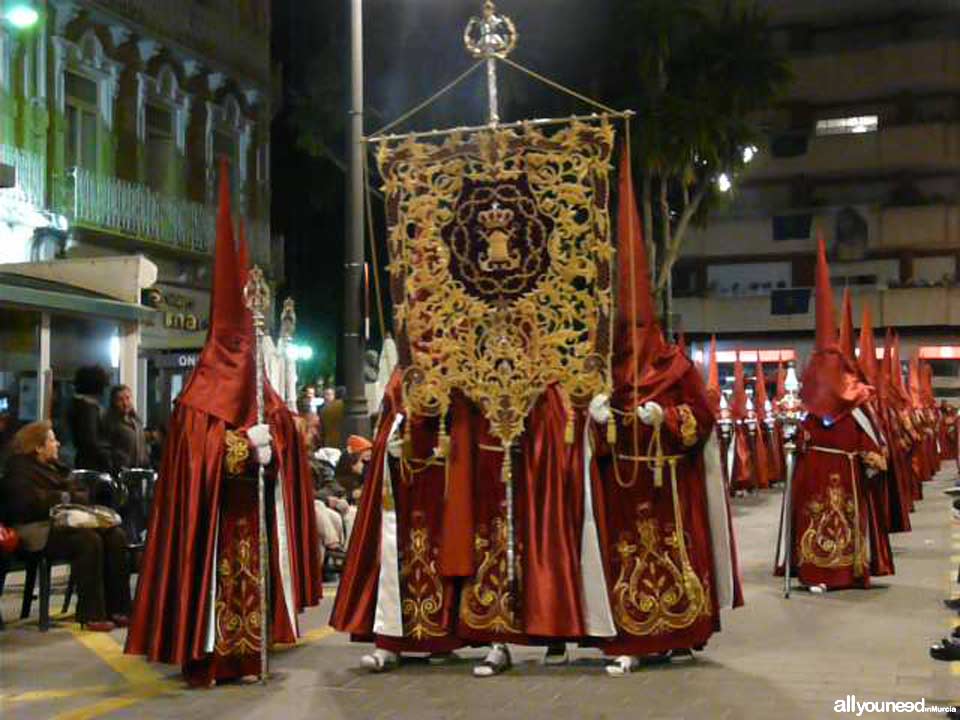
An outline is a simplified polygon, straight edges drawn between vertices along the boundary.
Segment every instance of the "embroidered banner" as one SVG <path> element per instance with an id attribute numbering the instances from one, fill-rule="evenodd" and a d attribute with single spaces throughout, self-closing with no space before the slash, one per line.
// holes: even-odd
<path id="1" fill-rule="evenodd" d="M 380 145 L 377 158 L 387 197 L 387 222 L 392 296 L 403 364 L 406 409 L 416 415 L 445 415 L 452 391 L 460 391 L 483 410 L 494 435 L 507 446 L 517 438 L 535 401 L 551 383 L 558 382 L 574 404 L 586 404 L 595 393 L 610 391 L 610 323 L 614 313 L 611 285 L 613 255 L 609 221 L 609 172 L 614 130 L 607 122 L 575 122 L 551 133 L 531 127 L 453 133 L 437 144 L 408 139 Z"/>

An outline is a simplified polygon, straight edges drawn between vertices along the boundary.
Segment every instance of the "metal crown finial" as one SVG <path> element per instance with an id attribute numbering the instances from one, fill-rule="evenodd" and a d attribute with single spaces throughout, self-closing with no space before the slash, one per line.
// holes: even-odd
<path id="1" fill-rule="evenodd" d="M 485 0 L 481 17 L 474 16 L 470 18 L 464 31 L 463 39 L 468 52 L 476 58 L 504 58 L 515 48 L 518 36 L 515 25 L 509 17 L 496 12 L 495 3 L 491 0 Z"/>
<path id="2" fill-rule="evenodd" d="M 258 328 L 262 328 L 266 314 L 270 306 L 270 296 L 269 289 L 260 266 L 253 266 L 248 273 L 248 280 L 243 290 L 245 306 L 251 311 L 254 321 Z"/>

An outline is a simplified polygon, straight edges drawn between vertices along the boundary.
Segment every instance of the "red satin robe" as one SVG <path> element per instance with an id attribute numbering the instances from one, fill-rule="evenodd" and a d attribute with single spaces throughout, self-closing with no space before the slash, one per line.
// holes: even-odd
<path id="1" fill-rule="evenodd" d="M 868 452 L 881 453 L 880 449 L 849 413 L 827 427 L 814 415 L 808 415 L 801 426 L 798 458 L 793 485 L 792 508 L 792 547 L 795 576 L 806 585 L 824 584 L 830 589 L 869 587 L 871 574 L 889 574 L 892 570 L 892 558 L 883 556 L 890 550 L 880 542 L 882 531 L 874 502 L 875 494 L 870 483 L 876 483 L 878 478 L 867 478 L 859 453 Z"/>
<path id="2" fill-rule="evenodd" d="M 957 421 L 958 416 L 955 414 L 943 414 L 941 419 L 940 428 L 940 460 L 958 460 L 958 444 Z"/>
<path id="3" fill-rule="evenodd" d="M 676 457 L 676 499 L 668 465 L 664 467 L 659 487 L 648 461 L 635 461 L 636 456 L 649 456 L 654 429 L 643 424 L 631 413 L 619 416 L 616 456 L 598 439 L 597 517 L 610 600 L 617 636 L 599 644 L 606 655 L 642 655 L 703 646 L 718 628 L 720 619 L 714 573 L 702 448 L 712 431 L 714 419 L 706 401 L 699 377 L 691 364 L 689 371 L 668 387 L 649 398 L 664 407 L 665 415 L 660 438 L 663 455 Z"/>
<path id="4" fill-rule="evenodd" d="M 438 420 L 414 419 L 411 428 L 413 459 L 389 459 L 401 551 L 402 638 L 375 635 L 384 482 L 383 461 L 392 422 L 400 407 L 399 376 L 395 376 L 387 392 L 373 454 L 330 624 L 361 642 L 373 639 L 378 646 L 397 652 L 439 652 L 467 644 L 495 642 L 539 643 L 558 638 L 578 638 L 583 632 L 579 588 L 578 512 L 582 513 L 582 473 L 578 483 L 574 476 L 582 461 L 577 444 L 565 445 L 566 409 L 557 390 L 550 387 L 531 412 L 525 432 L 512 453 L 516 579 L 511 586 L 506 573 L 507 534 L 504 484 L 501 480 L 502 451 L 477 407 L 455 395 L 449 417 L 450 454 L 446 465 L 430 458 L 437 441 Z"/>
<path id="5" fill-rule="evenodd" d="M 731 441 L 734 445 L 734 455 L 731 482 L 731 488 L 735 491 L 747 491 L 754 490 L 760 487 L 757 459 L 754 452 L 755 440 L 751 437 L 745 422 L 735 422 L 733 426 L 733 437 Z"/>
<path id="6" fill-rule="evenodd" d="M 189 683 L 197 685 L 259 673 L 260 642 L 259 555 L 255 450 L 248 447 L 248 463 L 241 474 L 228 473 L 227 425 L 218 418 L 179 402 L 172 418 L 148 530 L 146 547 L 125 649 L 126 653 L 146 655 L 150 661 L 180 664 Z M 297 631 L 287 613 L 287 599 L 296 613 L 318 602 L 322 591 L 311 477 L 306 452 L 289 411 L 277 400 L 267 415 L 273 441 L 273 461 L 268 470 L 267 501 L 270 538 L 271 640 L 281 643 L 295 643 Z M 273 500 L 275 483 L 282 485 L 291 598 L 285 598 L 278 551 L 279 531 Z M 208 622 L 213 601 L 215 640 L 213 652 L 207 652 Z"/>

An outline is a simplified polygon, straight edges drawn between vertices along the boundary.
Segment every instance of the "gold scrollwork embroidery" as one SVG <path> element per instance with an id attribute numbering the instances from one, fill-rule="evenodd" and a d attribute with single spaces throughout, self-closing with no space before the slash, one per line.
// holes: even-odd
<path id="1" fill-rule="evenodd" d="M 402 603 L 402 613 L 405 635 L 419 640 L 429 637 L 444 637 L 447 633 L 439 623 L 438 618 L 442 610 L 444 597 L 443 586 L 431 555 L 428 529 L 421 527 L 411 529 L 409 542 L 404 554 L 405 558 L 400 571 L 401 582 L 405 583 L 406 596 Z"/>
<path id="2" fill-rule="evenodd" d="M 687 447 L 693 446 L 697 441 L 697 423 L 696 418 L 689 406 L 685 404 L 681 404 L 677 408 L 680 418 L 680 431 L 683 444 Z"/>
<path id="3" fill-rule="evenodd" d="M 259 654 L 262 637 L 259 604 L 258 576 L 256 568 L 257 560 L 254 554 L 254 540 L 244 519 L 238 522 L 237 536 L 233 554 L 225 553 L 219 562 L 217 596 L 215 605 L 216 627 L 215 651 L 220 655 L 244 656 Z"/>
<path id="4" fill-rule="evenodd" d="M 249 457 L 249 446 L 245 435 L 237 431 L 227 430 L 225 436 L 226 453 L 225 464 L 227 473 L 231 475 L 239 475 L 243 474 Z"/>
<path id="5" fill-rule="evenodd" d="M 599 392 L 610 392 L 608 323 L 614 314 L 612 284 L 614 252 L 608 212 L 610 158 L 614 142 L 614 128 L 607 121 L 595 123 L 575 122 L 553 133 L 534 127 L 452 134 L 441 143 L 406 140 L 380 143 L 377 158 L 388 200 L 387 226 L 391 281 L 397 325 L 403 328 L 411 358 L 403 380 L 404 405 L 413 416 L 444 416 L 453 390 L 459 390 L 479 406 L 501 445 L 515 442 L 533 405 L 550 384 L 557 383 L 574 402 L 582 405 Z"/>
<path id="6" fill-rule="evenodd" d="M 614 548 L 620 560 L 620 571 L 613 590 L 613 611 L 617 626 L 631 634 L 640 636 L 653 635 L 685 629 L 701 618 L 710 615 L 710 599 L 701 580 L 686 559 L 676 529 L 662 539 L 660 526 L 655 517 L 637 521 L 636 542 L 631 542 L 629 536 L 622 538 Z"/>
<path id="7" fill-rule="evenodd" d="M 516 599 L 508 579 L 507 566 L 507 525 L 503 518 L 498 517 L 493 520 L 492 533 L 487 537 L 487 527 L 479 526 L 475 535 L 475 552 L 478 562 L 476 577 L 465 588 L 462 596 L 460 615 L 466 625 L 474 629 L 510 633 L 520 633 L 515 604 Z"/>
<path id="8" fill-rule="evenodd" d="M 809 522 L 799 541 L 799 555 L 801 563 L 808 563 L 820 568 L 833 569 L 854 566 L 863 567 L 863 559 L 857 551 L 858 544 L 855 540 L 857 523 L 855 522 L 856 504 L 841 485 L 840 474 L 834 473 L 830 475 L 825 502 L 821 499 L 815 499 L 808 503 Z"/>

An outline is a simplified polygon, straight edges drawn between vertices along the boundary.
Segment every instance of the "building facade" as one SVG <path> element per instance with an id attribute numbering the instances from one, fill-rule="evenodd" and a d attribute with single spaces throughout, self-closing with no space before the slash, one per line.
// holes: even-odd
<path id="1" fill-rule="evenodd" d="M 28 274 L 30 264 L 65 259 L 74 262 L 140 254 L 155 268 L 156 281 L 144 287 L 137 303 L 155 310 L 144 315 L 136 331 L 136 368 L 117 368 L 120 377 L 134 378 L 140 386 L 139 403 L 150 421 L 161 421 L 205 337 L 209 308 L 209 290 L 220 157 L 228 158 L 236 217 L 245 225 L 252 258 L 275 282 L 282 274 L 282 243 L 270 233 L 270 127 L 274 70 L 270 58 L 270 0 L 33 0 L 40 20 L 28 29 L 0 23 L 0 164 L 14 168 L 14 186 L 0 190 L 0 261 Z M 81 359 L 90 353 L 69 354 L 51 368 L 55 404 Z M 10 380 L 0 393 L 15 392 L 18 368 L 0 366 L 0 376 Z M 115 345 L 125 331 L 101 327 L 93 335 Z M 104 278 L 99 290 L 110 296 L 110 278 Z M 26 344 L 11 338 L 11 347 Z"/>
<path id="2" fill-rule="evenodd" d="M 848 0 L 844 2 L 766 0 L 762 3 L 771 13 L 776 41 L 788 54 L 794 81 L 784 101 L 764 119 L 768 141 L 735 184 L 730 203 L 702 230 L 692 232 L 674 274 L 675 304 L 683 329 L 699 343 L 717 332 L 721 348 L 796 348 L 804 358 L 812 345 L 814 318 L 812 297 L 817 230 L 827 241 L 835 290 L 851 287 L 856 325 L 863 305 L 869 304 L 875 328 L 896 327 L 905 343 L 907 355 L 917 349 L 960 345 L 955 331 L 960 322 L 960 48 L 960 9 L 949 0 L 923 0 L 908 4 L 883 0 Z M 945 395 L 958 393 L 960 363 L 937 362 L 938 385 Z"/>

